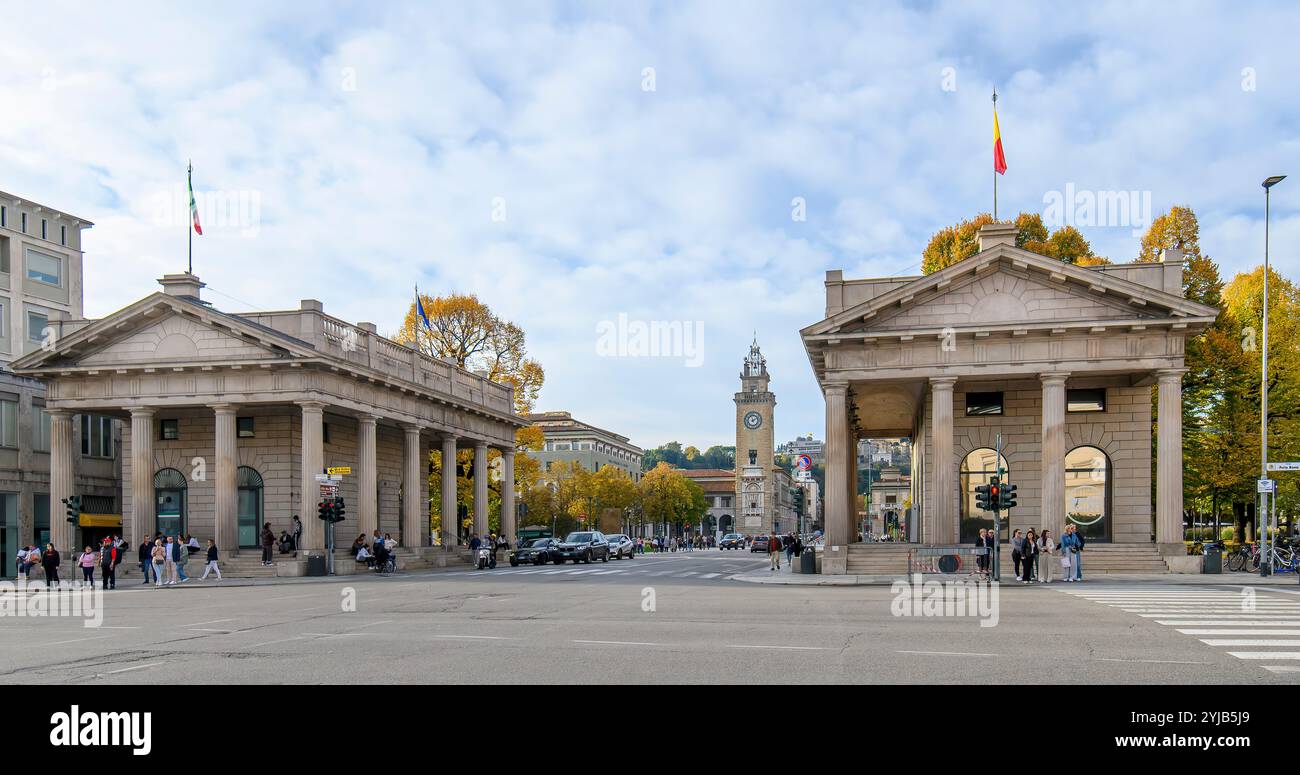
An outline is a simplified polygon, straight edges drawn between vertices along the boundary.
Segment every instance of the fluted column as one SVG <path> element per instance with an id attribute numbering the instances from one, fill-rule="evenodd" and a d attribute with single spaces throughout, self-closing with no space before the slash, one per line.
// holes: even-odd
<path id="1" fill-rule="evenodd" d="M 1185 370 L 1172 369 L 1158 371 L 1158 418 L 1156 542 L 1172 551 L 1182 548 L 1183 530 L 1182 402 L 1181 381 Z"/>
<path id="2" fill-rule="evenodd" d="M 1041 422 L 1042 426 L 1040 467 L 1041 473 L 1041 527 L 1050 530 L 1053 538 L 1059 538 L 1065 526 L 1065 455 L 1066 387 L 1067 373 L 1044 373 L 1039 376 L 1042 384 L 1041 411 Z"/>
<path id="3" fill-rule="evenodd" d="M 501 515 L 501 535 L 513 544 L 516 533 L 514 462 L 515 452 L 513 448 L 502 449 Z"/>
<path id="4" fill-rule="evenodd" d="M 373 415 L 363 415 L 358 418 L 358 472 L 358 524 L 360 533 L 369 537 L 378 526 L 377 485 L 377 454 L 376 449 L 377 417 Z"/>
<path id="5" fill-rule="evenodd" d="M 156 507 L 153 483 L 154 471 L 153 449 L 154 431 L 154 408 L 131 408 L 131 474 L 130 489 L 132 497 L 132 508 L 130 518 L 130 540 L 136 547 L 155 532 Z"/>
<path id="6" fill-rule="evenodd" d="M 838 383 L 824 385 L 824 393 L 826 413 L 826 463 L 825 472 L 826 482 L 824 522 L 827 546 L 845 546 L 849 541 L 852 518 L 850 514 L 851 503 L 846 501 L 848 490 L 848 468 L 855 453 L 851 448 L 848 436 L 847 403 L 847 385 Z"/>
<path id="7" fill-rule="evenodd" d="M 475 441 L 474 471 L 474 531 L 482 538 L 488 534 L 488 479 L 489 475 L 487 457 L 488 444 L 484 441 Z"/>
<path id="8" fill-rule="evenodd" d="M 232 552 L 237 548 L 238 489 L 237 470 L 238 464 L 236 422 L 237 408 L 231 404 L 217 404 L 212 407 L 215 415 L 215 540 L 219 551 Z"/>
<path id="9" fill-rule="evenodd" d="M 315 513 L 315 505 L 319 500 L 320 486 L 316 478 L 317 474 L 323 473 L 323 411 L 326 405 L 321 402 L 301 402 L 302 421 L 301 436 L 301 493 L 300 518 L 303 524 L 303 550 L 307 553 L 324 553 L 324 525 Z"/>
<path id="10" fill-rule="evenodd" d="M 943 544 L 956 543 L 957 533 L 956 495 L 955 488 L 953 450 L 953 395 L 956 378 L 944 377 L 930 379 L 932 398 L 932 445 L 934 453 L 932 464 L 934 487 L 933 508 L 934 543 Z"/>
<path id="11" fill-rule="evenodd" d="M 452 434 L 444 434 L 442 438 L 441 470 L 442 484 L 441 488 L 442 542 L 445 547 L 457 546 L 459 526 L 457 487 L 457 437 Z"/>
<path id="12" fill-rule="evenodd" d="M 426 479 L 420 457 L 420 427 L 406 423 L 403 427 L 405 435 L 402 524 L 402 532 L 401 545 L 411 548 L 419 547 L 422 533 L 420 529 L 422 500 L 427 505 L 427 497 L 422 498 L 421 493 L 427 491 L 427 483 L 422 486 L 421 481 Z"/>
<path id="13" fill-rule="evenodd" d="M 50 525 L 51 541 L 66 560 L 73 557 L 73 552 L 80 550 L 81 546 L 75 546 L 79 525 L 67 523 L 63 499 L 75 496 L 75 461 L 73 449 L 72 412 L 63 410 L 47 410 L 51 424 L 50 451 Z"/>

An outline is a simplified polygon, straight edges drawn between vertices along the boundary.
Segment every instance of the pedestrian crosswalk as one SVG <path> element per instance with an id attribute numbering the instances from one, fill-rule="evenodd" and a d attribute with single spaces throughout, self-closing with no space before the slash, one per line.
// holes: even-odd
<path id="1" fill-rule="evenodd" d="M 502 567 L 486 570 L 460 570 L 438 573 L 437 577 L 474 577 L 490 579 L 506 576 L 513 577 L 534 576 L 544 578 L 565 579 L 591 579 L 607 577 L 671 578 L 710 581 L 725 581 L 733 579 L 744 571 L 737 569 L 733 572 L 703 572 L 699 570 L 665 569 L 657 566 L 608 568 L 603 564 L 592 567 L 554 566 Z"/>
<path id="2" fill-rule="evenodd" d="M 1101 586 L 1093 588 L 1058 588 L 1065 594 L 1118 609 L 1192 637 L 1235 658 L 1255 664 L 1272 673 L 1300 677 L 1300 596 L 1285 590 L 1258 589 L 1251 587 L 1232 588 L 1167 586 Z"/>

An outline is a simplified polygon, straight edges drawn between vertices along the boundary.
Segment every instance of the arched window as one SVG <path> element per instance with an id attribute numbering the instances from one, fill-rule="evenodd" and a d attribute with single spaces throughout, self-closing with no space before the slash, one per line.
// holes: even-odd
<path id="1" fill-rule="evenodd" d="M 976 486 L 988 484 L 990 477 L 998 474 L 1001 467 L 1003 481 L 1010 480 L 1010 472 L 1004 456 L 999 459 L 996 450 L 989 448 L 979 448 L 966 455 L 962 462 L 959 475 L 960 499 L 960 542 L 972 544 L 978 537 L 980 529 L 992 529 L 994 525 L 993 514 L 976 506 Z M 1000 514 L 1001 526 L 1001 540 L 1009 540 L 1009 512 Z"/>
<path id="2" fill-rule="evenodd" d="M 247 466 L 241 466 L 237 469 L 238 505 L 238 542 L 240 547 L 255 547 L 260 545 L 260 527 L 263 523 L 263 479 L 255 469 Z"/>
<path id="3" fill-rule="evenodd" d="M 1110 541 L 1110 492 L 1109 461 L 1103 450 L 1090 446 L 1082 446 L 1070 450 L 1065 459 L 1065 509 L 1067 524 L 1074 524 L 1079 533 L 1089 540 Z"/>
<path id="4" fill-rule="evenodd" d="M 156 473 L 153 481 L 156 499 L 156 530 L 170 536 L 183 535 L 187 527 L 187 481 L 181 472 L 172 468 L 164 468 Z"/>

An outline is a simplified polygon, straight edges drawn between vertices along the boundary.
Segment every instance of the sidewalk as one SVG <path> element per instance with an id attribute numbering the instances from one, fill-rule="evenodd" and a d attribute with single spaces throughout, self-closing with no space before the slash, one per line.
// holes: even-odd
<path id="1" fill-rule="evenodd" d="M 467 569 L 470 566 L 456 566 L 445 568 L 421 569 L 413 572 L 401 571 L 383 575 L 374 572 L 328 576 L 266 577 L 235 577 L 227 576 L 219 581 L 213 576 L 202 582 L 197 575 L 191 575 L 187 582 L 161 587 L 159 589 L 205 589 L 235 587 L 268 586 L 320 583 L 346 583 L 358 581 L 385 580 L 403 581 L 435 576 L 452 571 Z M 147 585 L 140 581 L 137 576 L 125 581 L 119 579 L 116 589 L 124 590 L 154 588 L 152 581 Z M 99 585 L 99 580 L 97 575 L 95 584 Z"/>
<path id="2" fill-rule="evenodd" d="M 1239 587 L 1246 586 L 1260 586 L 1294 588 L 1300 593 L 1300 578 L 1291 573 L 1262 577 L 1258 573 L 1230 572 L 1219 574 L 1097 574 L 1090 577 L 1085 573 L 1084 580 L 1075 584 L 1139 584 L 1201 586 L 1210 585 Z M 749 583 L 804 586 L 858 586 L 889 585 L 896 581 L 907 580 L 905 575 L 880 576 L 804 574 L 792 572 L 791 567 L 783 561 L 780 571 L 765 569 L 735 575 L 733 579 Z M 972 575 L 925 575 L 925 580 L 976 580 Z M 1003 583 L 1022 586 L 1007 573 L 1003 577 Z M 1049 584 L 1054 586 L 1067 584 L 1058 580 Z"/>

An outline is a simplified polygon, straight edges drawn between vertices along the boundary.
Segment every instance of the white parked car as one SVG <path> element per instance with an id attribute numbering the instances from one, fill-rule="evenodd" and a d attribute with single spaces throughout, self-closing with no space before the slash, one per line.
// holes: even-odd
<path id="1" fill-rule="evenodd" d="M 624 557 L 631 559 L 635 557 L 636 549 L 635 542 L 626 535 L 619 534 L 617 535 L 611 535 L 606 537 L 609 543 L 609 554 L 611 559 L 621 559 Z"/>

